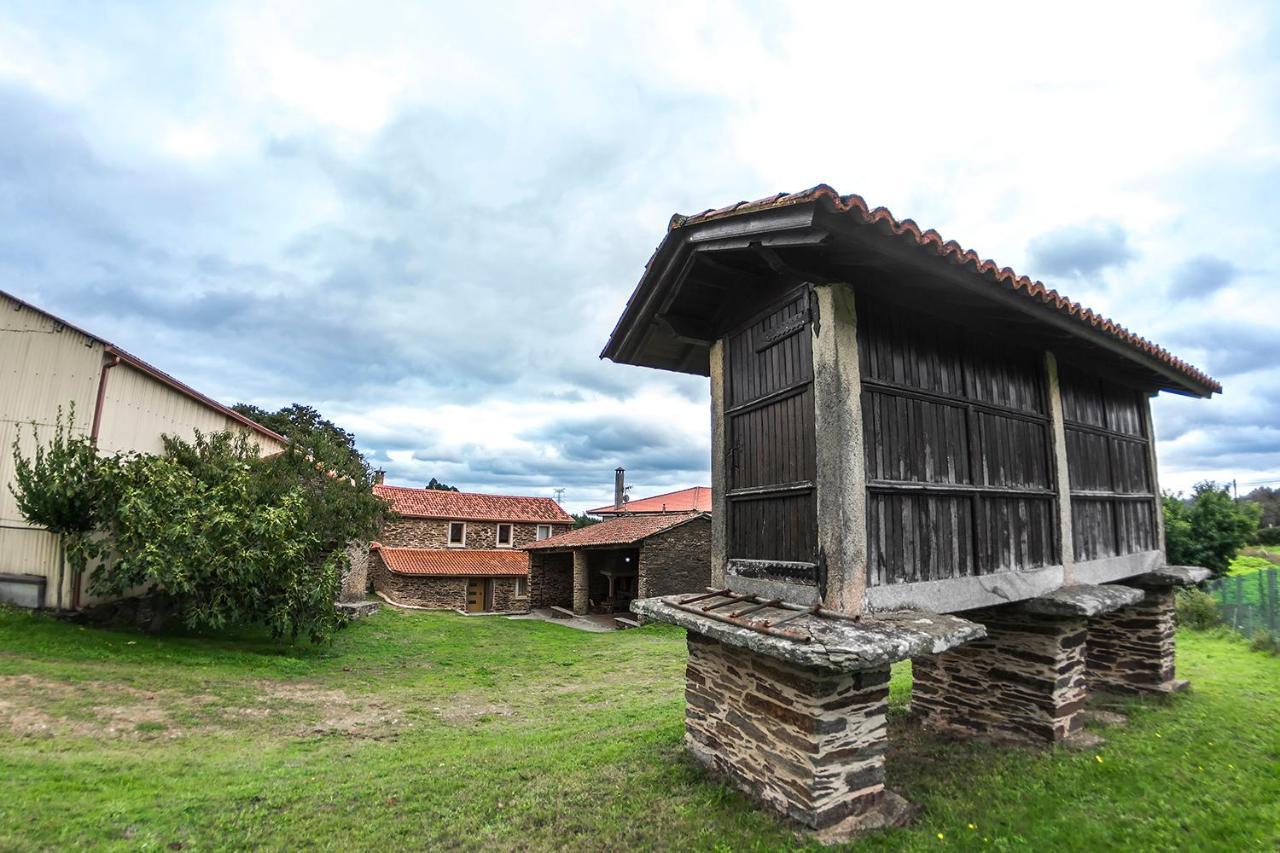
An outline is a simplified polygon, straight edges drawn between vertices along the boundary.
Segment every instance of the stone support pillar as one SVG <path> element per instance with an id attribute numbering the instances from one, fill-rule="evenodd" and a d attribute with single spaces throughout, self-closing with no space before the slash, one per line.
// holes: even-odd
<path id="1" fill-rule="evenodd" d="M 712 344 L 709 355 L 711 410 L 712 427 L 711 432 L 712 520 L 711 549 L 711 583 L 713 587 L 724 588 L 726 581 L 727 546 L 727 526 L 728 522 L 727 505 L 726 434 L 724 364 L 725 342 L 723 338 Z"/>
<path id="2" fill-rule="evenodd" d="M 691 631 L 688 635 L 689 658 L 686 687 L 686 745 L 696 759 L 766 806 L 808 827 L 822 831 L 860 822 L 872 811 L 883 817 L 902 801 L 884 788 L 884 754 L 887 742 L 886 721 L 889 671 L 887 667 L 852 673 L 791 663 L 725 644 Z"/>
<path id="3" fill-rule="evenodd" d="M 588 560 L 588 554 L 585 550 L 577 549 L 572 552 L 573 572 L 573 613 L 584 616 L 588 611 L 589 601 Z"/>
<path id="4" fill-rule="evenodd" d="M 1151 693 L 1167 693 L 1186 687 L 1186 682 L 1175 681 L 1175 592 L 1173 587 L 1146 588 L 1144 598 L 1136 604 L 1090 618 L 1088 624 L 1087 651 L 1087 676 L 1089 688 L 1108 691 Z"/>
<path id="5" fill-rule="evenodd" d="M 1085 648 L 1087 621 L 1084 616 L 1051 616 L 1021 612 L 1011 606 L 965 612 L 965 618 L 984 624 L 988 636 L 939 655 L 913 658 L 912 710 L 921 714 L 927 728 L 970 735 L 987 735 L 1041 743 L 1054 743 L 1062 740 L 1080 727 L 1086 697 Z"/>

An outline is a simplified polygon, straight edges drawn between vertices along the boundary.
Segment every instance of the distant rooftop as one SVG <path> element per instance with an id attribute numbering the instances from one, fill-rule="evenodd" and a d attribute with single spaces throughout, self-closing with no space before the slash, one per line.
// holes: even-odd
<path id="1" fill-rule="evenodd" d="M 707 517 L 706 513 L 694 512 L 617 516 L 589 526 L 569 531 L 525 546 L 525 550 L 560 550 L 580 548 L 630 545 L 667 530 L 697 519 Z"/>
<path id="2" fill-rule="evenodd" d="M 472 493 L 381 485 L 374 485 L 374 494 L 388 501 L 395 512 L 405 517 L 459 520 L 572 524 L 573 518 L 552 498 Z"/>
<path id="3" fill-rule="evenodd" d="M 586 511 L 591 515 L 610 516 L 623 514 L 640 515 L 669 513 L 710 512 L 712 508 L 710 487 L 697 486 L 654 496 L 626 501 L 621 509 L 611 504 Z"/>

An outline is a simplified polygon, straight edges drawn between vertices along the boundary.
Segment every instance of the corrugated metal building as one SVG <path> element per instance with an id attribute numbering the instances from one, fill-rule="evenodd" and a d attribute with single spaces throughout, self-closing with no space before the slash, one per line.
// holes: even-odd
<path id="1" fill-rule="evenodd" d="M 57 537 L 23 520 L 9 487 L 14 475 L 12 448 L 16 438 L 25 454 L 33 452 L 32 422 L 42 438 L 54 425 L 60 405 L 65 410 L 74 401 L 78 431 L 92 435 L 103 453 L 131 450 L 156 454 L 163 450 L 162 435 L 192 438 L 196 430 L 208 433 L 228 430 L 245 432 L 268 454 L 284 446 L 283 437 L 220 404 L 125 351 L 7 293 L 0 291 L 0 599 L 28 606 L 79 606 L 90 602 L 83 578 L 77 586 L 66 576 L 59 587 L 59 553 Z"/>

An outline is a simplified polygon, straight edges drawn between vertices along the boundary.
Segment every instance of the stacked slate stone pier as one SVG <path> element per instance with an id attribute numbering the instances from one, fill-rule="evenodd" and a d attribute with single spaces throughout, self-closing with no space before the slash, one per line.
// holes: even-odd
<path id="1" fill-rule="evenodd" d="M 1199 581 L 1202 571 L 1167 567 L 1150 398 L 1163 390 L 1206 398 L 1223 390 L 1212 378 L 1124 327 L 908 221 L 824 186 L 673 218 L 601 355 L 616 362 L 709 377 L 711 404 L 712 542 L 711 589 L 635 601 L 633 611 L 689 629 L 687 744 L 697 758 L 780 813 L 815 829 L 883 825 L 896 801 L 883 788 L 885 680 L 893 661 L 914 660 L 913 708 L 928 727 L 954 734 L 1055 744 L 1074 735 L 1091 690 L 1174 691 L 1174 587 Z"/>
<path id="2" fill-rule="evenodd" d="M 861 620 L 799 608 L 790 608 L 722 592 L 714 595 L 681 595 L 638 600 L 632 609 L 645 616 L 687 628 L 689 657 L 686 673 L 686 744 L 694 758 L 763 804 L 809 828 L 844 837 L 856 829 L 899 824 L 907 817 L 906 804 L 884 786 L 884 756 L 888 741 L 886 719 L 890 664 L 914 655 L 941 652 L 982 636 L 982 627 L 960 617 L 905 613 L 884 614 Z M 732 613 L 750 609 L 750 619 L 731 619 Z M 763 633 L 758 626 L 778 623 L 775 633 Z"/>

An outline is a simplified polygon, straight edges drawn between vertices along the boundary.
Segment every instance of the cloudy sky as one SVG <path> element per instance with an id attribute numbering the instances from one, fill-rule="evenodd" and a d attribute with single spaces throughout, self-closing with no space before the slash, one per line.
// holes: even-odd
<path id="1" fill-rule="evenodd" d="M 394 483 L 419 484 L 433 476 L 472 490 L 548 494 L 561 487 L 572 510 L 608 501 L 613 467 L 625 464 L 637 495 L 709 482 L 708 397 L 705 380 L 601 362 L 596 357 L 670 216 L 826 182 L 908 217 L 1114 317 L 1215 375 L 1228 389 L 1210 402 L 1163 397 L 1157 406 L 1163 486 L 1185 490 L 1198 479 L 1280 481 L 1280 258 L 1280 11 L 1263 4 L 1079 3 L 1039 12 L 1030 4 L 774 4 L 320 3 L 134 4 L 4 3 L 0 15 L 0 287 L 110 339 L 221 400 L 274 406 L 307 401 L 355 433 Z"/>

